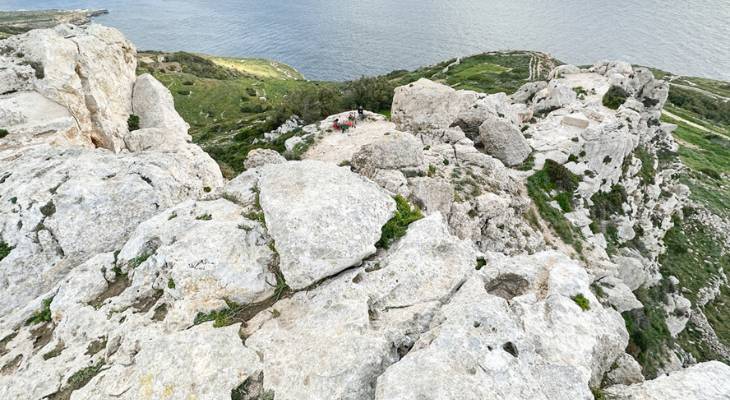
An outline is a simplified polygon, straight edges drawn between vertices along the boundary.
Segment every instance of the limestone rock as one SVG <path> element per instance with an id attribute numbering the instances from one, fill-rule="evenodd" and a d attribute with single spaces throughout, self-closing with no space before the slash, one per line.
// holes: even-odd
<path id="1" fill-rule="evenodd" d="M 445 216 L 449 215 L 453 201 L 453 189 L 451 185 L 448 181 L 442 179 L 424 178 L 414 178 L 410 180 L 409 184 L 411 188 L 411 196 L 415 204 L 419 206 L 426 214 L 430 214 L 438 212 Z"/>
<path id="2" fill-rule="evenodd" d="M 249 152 L 245 161 L 244 162 L 244 168 L 249 169 L 260 167 L 267 164 L 279 164 L 287 162 L 284 157 L 274 150 L 266 149 L 254 149 Z"/>
<path id="3" fill-rule="evenodd" d="M 723 400 L 730 397 L 730 366 L 717 361 L 711 361 L 692 366 L 686 369 L 676 371 L 664 376 L 638 384 L 628 386 L 620 385 L 610 387 L 604 390 L 608 399 L 615 400 Z"/>
<path id="4" fill-rule="evenodd" d="M 481 142 L 484 146 L 486 153 L 500 159 L 505 165 L 512 166 L 522 163 L 530 154 L 532 150 L 519 129 L 508 121 L 504 119 L 496 117 L 489 117 L 479 128 Z"/>
<path id="5" fill-rule="evenodd" d="M 406 169 L 419 169 L 423 164 L 423 156 L 422 143 L 412 135 L 405 133 L 395 131 L 385 136 L 381 139 L 364 146 L 353 155 L 351 162 L 353 167 L 362 174 L 368 176 L 372 176 L 377 169 L 391 169 L 395 170 Z"/>
<path id="6" fill-rule="evenodd" d="M 442 129 L 449 128 L 456 118 L 460 111 L 467 108 L 473 104 L 477 97 L 476 92 L 464 91 L 457 91 L 447 86 L 423 78 L 413 83 L 396 88 L 394 96 L 392 111 L 392 119 L 398 130 L 403 131 L 417 132 L 435 129 Z"/>
<path id="7" fill-rule="evenodd" d="M 537 93 L 543 90 L 547 87 L 547 82 L 543 81 L 536 81 L 532 82 L 529 82 L 520 87 L 515 93 L 511 95 L 512 101 L 519 103 L 529 103 L 535 95 Z"/>
<path id="8" fill-rule="evenodd" d="M 127 238 L 140 222 L 183 200 L 200 196 L 222 185 L 222 177 L 216 164 L 196 146 L 180 153 L 139 153 L 115 155 L 107 151 L 78 148 L 60 149 L 42 145 L 0 153 L 0 198 L 0 238 L 15 249 L 0 264 L 0 318 L 54 286 L 71 268 L 96 254 L 118 250 Z"/>
<path id="9" fill-rule="evenodd" d="M 210 323 L 187 330 L 161 335 L 157 332 L 147 332 L 139 338 L 136 344 L 138 351 L 131 365 L 115 364 L 108 369 L 103 370 L 81 389 L 73 392 L 71 398 L 75 400 L 106 398 L 134 399 L 145 398 L 230 398 L 231 391 L 260 370 L 261 364 L 257 355 L 242 345 L 235 326 L 224 328 L 213 328 Z"/>
<path id="10" fill-rule="evenodd" d="M 157 128 L 169 130 L 173 136 L 177 136 L 188 141 L 193 139 L 187 134 L 189 126 L 180 116 L 175 110 L 173 98 L 168 89 L 150 74 L 143 74 L 136 78 L 132 100 L 133 108 L 133 113 L 140 118 L 140 128 Z"/>
<path id="11" fill-rule="evenodd" d="M 641 370 L 641 366 L 634 358 L 627 354 L 622 354 L 616 361 L 612 369 L 605 376 L 603 384 L 608 386 L 615 385 L 630 385 L 643 382 L 644 378 Z"/>
<path id="12" fill-rule="evenodd" d="M 76 132 L 65 132 L 69 137 L 69 141 L 80 145 L 102 147 L 115 151 L 120 151 L 124 147 L 122 139 L 127 132 L 127 117 L 132 112 L 131 96 L 135 79 L 136 59 L 134 46 L 124 38 L 120 32 L 114 29 L 93 24 L 83 28 L 70 25 L 61 25 L 53 29 L 41 29 L 14 36 L 0 42 L 0 47 L 12 49 L 14 55 L 0 57 L 1 69 L 8 68 L 14 74 L 0 81 L 0 93 L 19 91 L 12 96 L 22 95 L 22 92 L 33 91 L 58 104 L 62 104 L 79 124 Z M 33 134 L 42 133 L 38 128 Z"/>
<path id="13" fill-rule="evenodd" d="M 557 80 L 552 80 L 547 86 L 547 87 L 536 94 L 533 99 L 535 111 L 541 113 L 548 113 L 554 110 L 575 102 L 577 98 L 575 91 L 569 87 L 561 83 Z"/>
<path id="14" fill-rule="evenodd" d="M 281 263 L 280 267 L 289 285 L 293 288 L 299 289 L 356 264 L 375 251 L 374 245 L 380 238 L 381 228 L 392 216 L 395 209 L 395 202 L 374 184 L 344 168 L 317 161 L 301 161 L 282 164 L 271 164 L 264 166 L 259 184 L 261 206 L 266 216 L 266 223 L 280 256 Z"/>

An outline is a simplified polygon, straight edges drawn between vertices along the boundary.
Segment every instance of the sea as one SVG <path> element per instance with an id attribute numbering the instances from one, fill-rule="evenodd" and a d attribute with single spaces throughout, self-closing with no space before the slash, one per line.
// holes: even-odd
<path id="1" fill-rule="evenodd" d="M 658 68 L 678 74 L 730 80 L 730 0 L 451 0 L 85 0 L 0 0 L 0 10 L 64 8 L 105 8 L 110 14 L 96 18 L 96 22 L 118 28 L 142 50 L 180 50 L 236 57 L 251 57 L 273 59 L 291 65 L 313 80 L 344 80 L 433 64 L 447 59 L 489 51 L 514 49 L 544 51 L 566 63 L 584 65 L 607 59 L 617 59 Z"/>

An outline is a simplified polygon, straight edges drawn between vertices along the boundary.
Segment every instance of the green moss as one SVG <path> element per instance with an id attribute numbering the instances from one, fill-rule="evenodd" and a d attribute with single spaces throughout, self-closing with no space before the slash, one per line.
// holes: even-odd
<path id="1" fill-rule="evenodd" d="M 167 287 L 170 289 L 175 289 L 176 287 L 175 283 L 172 277 L 168 279 Z"/>
<path id="2" fill-rule="evenodd" d="M 136 130 L 140 129 L 140 120 L 139 116 L 133 114 L 128 117 L 128 122 L 127 120 L 128 125 L 128 129 L 130 132 Z"/>
<path id="3" fill-rule="evenodd" d="M 484 257 L 478 257 L 476 261 L 476 269 L 479 270 L 485 266 L 486 266 L 487 263 Z"/>
<path id="4" fill-rule="evenodd" d="M 32 325 L 41 323 L 50 322 L 51 320 L 51 314 L 50 305 L 53 299 L 53 297 L 42 300 L 42 306 L 41 310 L 37 311 L 26 321 L 26 325 Z"/>
<path id="5" fill-rule="evenodd" d="M 590 304 L 589 299 L 588 299 L 582 294 L 580 293 L 570 298 L 584 311 L 590 310 Z"/>
<path id="6" fill-rule="evenodd" d="M 604 106 L 615 110 L 619 108 L 626 100 L 630 95 L 622 88 L 618 86 L 611 86 L 607 92 L 603 97 L 602 102 Z"/>
<path id="7" fill-rule="evenodd" d="M 398 195 L 395 196 L 396 206 L 396 211 L 395 216 L 384 225 L 381 230 L 381 238 L 376 244 L 377 247 L 387 249 L 396 240 L 405 235 L 408 227 L 411 223 L 423 218 L 421 210 L 414 206 L 412 207 L 404 197 Z"/>

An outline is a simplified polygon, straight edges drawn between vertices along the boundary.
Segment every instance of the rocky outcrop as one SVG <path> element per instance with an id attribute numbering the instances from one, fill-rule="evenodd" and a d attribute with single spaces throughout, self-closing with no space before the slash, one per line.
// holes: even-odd
<path id="1" fill-rule="evenodd" d="M 529 84 L 512 96 L 459 91 L 424 79 L 396 90 L 392 123 L 371 114 L 346 136 L 326 132 L 337 115 L 295 131 L 285 143 L 305 160 L 289 162 L 273 150 L 254 150 L 247 156 L 245 173 L 226 183 L 214 161 L 188 140 L 186 123 L 175 113 L 169 92 L 151 76 L 133 77 L 133 48 L 116 30 L 65 26 L 12 38 L 13 51 L 0 55 L 0 83 L 11 90 L 0 95 L 0 116 L 10 129 L 0 146 L 0 398 L 116 398 L 437 399 L 587 399 L 599 392 L 616 399 L 726 398 L 730 373 L 724 364 L 706 363 L 646 382 L 632 356 L 625 321 L 643 306 L 631 292 L 664 279 L 657 269 L 663 236 L 688 192 L 674 181 L 672 166 L 658 166 L 656 152 L 674 148 L 670 127 L 657 122 L 667 89 L 646 71 L 623 63 L 600 63 L 588 70 L 566 65 L 554 70 L 551 82 Z M 675 279 L 663 304 L 671 334 L 679 334 L 693 314 Z M 617 111 L 604 107 L 600 99 L 612 85 L 630 94 Z M 41 78 L 36 64 L 23 64 L 15 48 L 44 50 L 44 54 L 26 52 L 33 59 L 52 60 Z M 550 185 L 538 198 L 533 175 L 539 170 Z M 562 239 L 555 220 L 575 234 L 573 243 Z M 141 128 L 128 132 L 127 117 L 137 114 Z M 69 90 L 60 94 L 61 77 L 69 81 Z"/>
<path id="2" fill-rule="evenodd" d="M 0 93 L 13 97 L 22 96 L 26 93 L 37 93 L 54 103 L 62 105 L 74 120 L 75 124 L 66 126 L 56 134 L 54 140 L 92 147 L 101 147 L 119 152 L 124 146 L 123 139 L 127 132 L 127 119 L 132 111 L 131 97 L 135 80 L 136 59 L 134 46 L 116 30 L 96 25 L 81 28 L 70 25 L 61 25 L 52 29 L 33 30 L 25 34 L 11 37 L 3 41 L 0 65 L 7 72 L 0 81 Z M 0 121 L 14 137 L 14 127 L 22 124 L 26 135 L 38 136 L 40 140 L 49 133 L 42 124 L 35 127 L 21 121 L 29 121 L 30 114 L 10 121 Z M 45 107 L 54 108 L 50 102 Z"/>
<path id="3" fill-rule="evenodd" d="M 607 398 L 613 400 L 658 400 L 662 399 L 715 400 L 727 399 L 730 394 L 728 376 L 730 376 L 730 367 L 725 364 L 715 361 L 695 365 L 686 369 L 674 372 L 643 383 L 627 386 L 621 385 L 609 387 L 605 392 Z"/>
<path id="4" fill-rule="evenodd" d="M 280 268 L 291 288 L 301 289 L 359 263 L 366 257 L 375 252 L 375 244 L 381 236 L 381 228 L 392 216 L 395 209 L 395 202 L 378 187 L 346 169 L 316 161 L 302 161 L 283 164 L 269 164 L 263 168 L 258 185 L 260 203 L 271 235 L 276 244 L 281 263 Z"/>

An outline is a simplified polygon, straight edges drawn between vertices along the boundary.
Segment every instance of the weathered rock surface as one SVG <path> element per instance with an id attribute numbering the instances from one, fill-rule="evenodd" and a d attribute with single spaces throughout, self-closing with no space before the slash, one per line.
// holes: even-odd
<path id="1" fill-rule="evenodd" d="M 260 167 L 267 164 L 280 164 L 286 162 L 286 160 L 284 157 L 274 150 L 264 149 L 255 149 L 248 152 L 247 158 L 244 162 L 244 167 L 247 169 L 251 169 L 255 168 Z"/>
<path id="2" fill-rule="evenodd" d="M 513 166 L 521 164 L 530 154 L 532 150 L 520 131 L 517 127 L 502 118 L 495 117 L 491 117 L 485 120 L 479 128 L 481 142 L 484 146 L 486 153 L 498 159 L 508 166 Z"/>
<path id="3" fill-rule="evenodd" d="M 124 147 L 123 138 L 127 131 L 127 118 L 132 111 L 131 97 L 135 79 L 136 59 L 134 46 L 124 38 L 120 32 L 114 29 L 93 24 L 83 28 L 63 24 L 55 28 L 35 30 L 3 40 L 1 45 L 5 50 L 0 58 L 0 69 L 8 71 L 0 82 L 0 93 L 10 97 L 24 96 L 26 92 L 36 92 L 55 103 L 63 105 L 77 122 L 76 129 L 66 129 L 62 132 L 64 139 L 71 143 L 89 146 L 103 147 L 117 152 Z M 43 134 L 45 126 L 32 127 L 26 123 L 23 130 L 34 135 Z M 6 129 L 12 132 L 16 124 L 9 124 Z"/>
<path id="4" fill-rule="evenodd" d="M 265 166 L 258 184 L 261 207 L 265 215 L 268 229 L 275 242 L 281 261 L 280 267 L 289 285 L 293 288 L 300 289 L 359 263 L 376 250 L 374 245 L 381 237 L 381 228 L 392 216 L 396 205 L 388 195 L 375 185 L 345 168 L 317 161 L 299 161 Z"/>
<path id="5" fill-rule="evenodd" d="M 590 399 L 594 390 L 614 399 L 726 399 L 730 367 L 712 361 L 645 382 L 639 364 L 625 352 L 630 339 L 623 318 L 643 313 L 632 291 L 668 279 L 663 306 L 670 335 L 679 335 L 689 321 L 703 329 L 709 324 L 684 295 L 679 279 L 660 276 L 658 259 L 664 250 L 663 237 L 690 192 L 674 180 L 678 166 L 658 164 L 656 153 L 677 150 L 669 126 L 658 122 L 669 89 L 646 69 L 619 62 L 604 62 L 587 69 L 561 65 L 550 74 L 551 82 L 530 82 L 512 96 L 459 91 L 424 79 L 396 90 L 392 123 L 371 113 L 348 135 L 326 133 L 337 115 L 304 127 L 294 118 L 267 138 L 296 130 L 285 146 L 309 159 L 290 163 L 271 149 L 251 151 L 242 174 L 226 183 L 214 161 L 193 144 L 166 88 L 149 75 L 134 78 L 135 49 L 116 30 L 95 26 L 80 28 L 67 25 L 14 37 L 0 44 L 0 124 L 11 131 L 0 143 L 0 242 L 4 257 L 0 261 L 0 399 L 196 398 L 293 399 Z M 560 172 L 579 188 L 569 195 L 571 212 L 563 212 L 553 190 L 546 205 L 563 214 L 583 246 L 568 247 L 537 214 L 524 182 L 531 172 L 512 169 L 534 151 L 535 170 L 552 160 L 566 167 Z M 397 208 L 391 196 L 398 194 L 422 209 L 426 217 L 405 226 L 387 249 L 374 247 Z M 630 94 L 618 111 L 603 106 L 600 99 L 613 84 Z M 691 355 L 671 352 L 665 370 L 693 363 Z M 711 301 L 724 281 L 698 294 L 700 303 Z M 127 132 L 128 115 L 139 115 L 141 129 Z"/>
<path id="6" fill-rule="evenodd" d="M 620 385 L 609 387 L 605 392 L 608 399 L 617 400 L 678 400 L 682 399 L 691 400 L 718 400 L 730 398 L 730 366 L 716 361 L 712 361 L 695 365 L 683 370 L 673 372 L 668 375 L 638 384 L 627 386 Z"/>

